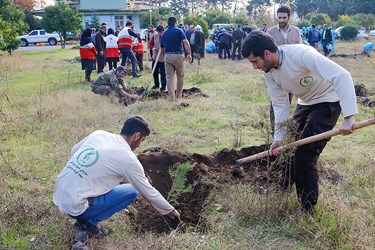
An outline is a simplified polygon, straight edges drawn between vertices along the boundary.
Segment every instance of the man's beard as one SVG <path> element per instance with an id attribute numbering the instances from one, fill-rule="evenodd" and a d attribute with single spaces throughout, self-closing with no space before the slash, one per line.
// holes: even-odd
<path id="1" fill-rule="evenodd" d="M 264 65 L 262 69 L 265 73 L 268 73 L 273 67 L 273 65 L 272 61 L 265 58 L 264 61 Z"/>

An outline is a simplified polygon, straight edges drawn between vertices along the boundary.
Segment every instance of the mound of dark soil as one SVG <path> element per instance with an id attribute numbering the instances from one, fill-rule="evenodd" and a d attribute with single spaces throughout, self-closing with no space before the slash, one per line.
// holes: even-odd
<path id="1" fill-rule="evenodd" d="M 204 224 L 204 217 L 202 217 L 205 207 L 205 202 L 213 188 L 218 185 L 231 184 L 241 182 L 255 185 L 264 183 L 267 179 L 267 166 L 269 161 L 265 160 L 259 160 L 243 166 L 239 166 L 235 164 L 235 160 L 266 150 L 268 146 L 264 145 L 259 147 L 254 147 L 244 148 L 240 150 L 226 149 L 216 152 L 211 155 L 189 154 L 166 150 L 141 153 L 138 157 L 144 168 L 145 172 L 149 179 L 151 184 L 165 197 L 167 198 L 172 186 L 172 180 L 169 174 L 169 168 L 175 168 L 177 164 L 188 162 L 193 166 L 193 170 L 188 173 L 186 180 L 186 185 L 191 185 L 193 189 L 192 193 L 183 193 L 178 197 L 177 204 L 173 204 L 177 210 L 181 211 L 181 218 L 185 226 L 191 225 L 195 226 Z M 154 232 L 161 233 L 168 232 L 175 229 L 179 226 L 179 222 L 173 220 L 166 216 L 162 216 L 145 200 L 141 198 L 133 206 L 138 212 L 132 216 L 136 226 L 135 230 L 139 232 Z"/>
<path id="2" fill-rule="evenodd" d="M 363 84 L 357 84 L 353 87 L 355 87 L 355 92 L 357 97 L 357 101 L 362 104 L 369 107 L 375 107 L 375 97 L 373 96 L 368 97 L 369 92 L 365 87 Z M 371 96 L 371 93 L 370 94 Z"/>
<path id="3" fill-rule="evenodd" d="M 224 149 L 210 155 L 190 154 L 167 150 L 163 150 L 158 147 L 154 147 L 149 151 L 139 154 L 138 158 L 142 164 L 151 184 L 165 197 L 167 198 L 172 186 L 172 179 L 169 173 L 170 168 L 175 169 L 178 164 L 189 162 L 193 167 L 186 177 L 185 185 L 192 185 L 192 192 L 182 193 L 177 199 L 175 207 L 181 214 L 182 224 L 177 221 L 174 221 L 167 216 L 161 216 L 146 200 L 141 197 L 132 205 L 136 212 L 130 212 L 130 218 L 134 221 L 133 225 L 136 232 L 143 232 L 166 233 L 181 227 L 192 226 L 202 226 L 204 229 L 205 221 L 205 217 L 206 201 L 213 188 L 224 188 L 231 184 L 241 183 L 257 187 L 270 185 L 273 183 L 277 183 L 280 177 L 280 169 L 276 165 L 276 158 L 272 157 L 260 159 L 240 166 L 235 164 L 236 160 L 255 154 L 262 152 L 268 149 L 269 145 L 262 145 L 258 147 L 249 147 L 238 150 L 230 149 Z M 335 183 L 339 182 L 341 178 L 337 172 L 325 169 L 320 171 L 322 179 Z"/>
<path id="4" fill-rule="evenodd" d="M 155 90 L 149 89 L 145 92 L 146 88 L 142 87 L 131 87 L 129 92 L 132 94 L 135 94 L 143 97 L 137 100 L 140 101 L 144 101 L 162 98 L 168 98 L 168 92 L 162 92 L 158 90 Z M 182 93 L 182 97 L 185 98 L 189 98 L 195 96 L 199 96 L 208 97 L 208 95 L 198 88 L 194 87 L 193 87 L 189 89 L 183 89 Z M 134 103 L 134 100 L 130 99 L 131 98 L 122 97 L 119 102 L 124 105 L 126 106 Z"/>

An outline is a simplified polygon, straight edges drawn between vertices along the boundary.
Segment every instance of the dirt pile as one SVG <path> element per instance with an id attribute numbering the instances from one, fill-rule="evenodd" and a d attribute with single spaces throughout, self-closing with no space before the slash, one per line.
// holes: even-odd
<path id="1" fill-rule="evenodd" d="M 357 95 L 357 101 L 362 104 L 369 107 L 375 107 L 375 95 L 371 95 L 370 91 L 367 90 L 363 84 L 357 84 L 353 87 L 355 87 L 356 97 Z"/>
<path id="2" fill-rule="evenodd" d="M 189 162 L 193 169 L 186 176 L 185 184 L 192 187 L 191 192 L 181 193 L 176 202 L 172 203 L 181 214 L 182 223 L 174 221 L 167 216 L 161 216 L 146 200 L 141 197 L 133 204 L 129 216 L 133 220 L 134 230 L 139 233 L 151 232 L 158 233 L 166 233 L 181 227 L 192 226 L 204 229 L 205 221 L 206 201 L 210 194 L 213 188 L 219 189 L 227 187 L 230 185 L 241 183 L 254 187 L 277 185 L 281 174 L 280 168 L 276 167 L 278 161 L 273 157 L 265 158 L 245 164 L 241 166 L 235 164 L 236 160 L 267 150 L 269 145 L 257 146 L 243 148 L 239 150 L 229 149 L 224 149 L 210 155 L 192 154 L 183 153 L 155 147 L 149 151 L 139 154 L 138 158 L 142 164 L 151 184 L 165 197 L 169 196 L 173 183 L 170 173 L 170 169 L 175 169 L 180 164 Z M 342 178 L 336 171 L 328 169 L 324 169 L 319 171 L 321 179 L 332 183 L 338 183 Z"/>
<path id="3" fill-rule="evenodd" d="M 170 168 L 175 168 L 179 164 L 189 162 L 193 167 L 186 177 L 186 185 L 191 185 L 193 191 L 188 193 L 183 193 L 178 197 L 175 208 L 181 212 L 181 218 L 185 226 L 193 225 L 191 226 L 204 225 L 204 217 L 200 216 L 204 213 L 205 203 L 213 187 L 241 182 L 253 185 L 261 185 L 268 181 L 273 181 L 267 179 L 267 166 L 270 162 L 266 159 L 256 161 L 243 166 L 239 166 L 235 164 L 235 160 L 266 150 L 269 145 L 264 145 L 259 147 L 254 147 L 244 148 L 240 150 L 226 149 L 216 152 L 211 155 L 189 154 L 166 150 L 161 150 L 157 152 L 149 152 L 141 153 L 138 158 L 142 164 L 151 183 L 164 197 L 168 197 L 170 191 L 172 186 L 172 179 L 169 173 Z M 178 222 L 172 220 L 166 216 L 162 216 L 145 200 L 141 198 L 133 206 L 137 211 L 130 214 L 134 222 L 136 232 L 151 232 L 161 233 L 168 232 L 180 226 Z"/>
<path id="4" fill-rule="evenodd" d="M 160 92 L 162 91 L 148 89 L 145 95 L 140 99 L 138 100 L 143 101 L 156 99 L 163 98 L 167 98 L 168 96 L 168 92 Z M 202 96 L 207 98 L 209 96 L 200 89 L 195 87 L 194 87 L 187 89 L 183 89 L 182 94 L 183 98 L 189 98 L 195 96 Z M 142 87 L 131 87 L 130 89 L 130 93 L 133 94 L 140 95 L 145 93 L 146 88 Z M 120 101 L 121 104 L 126 105 L 126 106 L 134 103 L 134 101 L 128 98 L 121 98 Z"/>

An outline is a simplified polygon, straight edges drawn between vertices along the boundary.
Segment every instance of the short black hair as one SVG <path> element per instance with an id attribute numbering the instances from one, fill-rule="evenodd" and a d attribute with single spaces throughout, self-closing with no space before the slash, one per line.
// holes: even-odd
<path id="1" fill-rule="evenodd" d="M 150 130 L 148 126 L 148 124 L 142 117 L 135 115 L 128 117 L 126 121 L 125 121 L 120 134 L 126 136 L 131 136 L 138 132 L 140 132 L 142 136 L 147 136 L 150 134 Z"/>
<path id="2" fill-rule="evenodd" d="M 168 18 L 168 26 L 171 27 L 175 26 L 177 21 L 176 17 L 172 16 Z"/>
<path id="3" fill-rule="evenodd" d="M 290 17 L 291 11 L 291 7 L 290 9 L 289 5 L 282 4 L 278 7 L 277 11 L 277 15 L 279 13 L 287 13 L 288 17 Z"/>
<path id="4" fill-rule="evenodd" d="M 128 20 L 129 21 L 127 21 L 125 26 L 129 26 L 133 24 L 133 22 Z"/>
<path id="5" fill-rule="evenodd" d="M 119 66 L 116 68 L 116 72 L 118 73 L 125 72 L 126 74 L 126 71 L 124 67 L 125 66 Z"/>
<path id="6" fill-rule="evenodd" d="M 249 34 L 245 40 L 243 45 L 242 52 L 243 57 L 248 58 L 251 54 L 255 57 L 259 57 L 264 58 L 264 50 L 268 50 L 273 53 L 278 51 L 278 48 L 273 38 L 273 37 L 266 33 L 259 30 L 254 30 Z"/>

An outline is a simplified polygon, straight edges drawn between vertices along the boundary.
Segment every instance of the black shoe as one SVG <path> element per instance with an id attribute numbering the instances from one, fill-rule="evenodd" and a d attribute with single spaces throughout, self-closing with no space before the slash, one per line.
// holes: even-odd
<path id="1" fill-rule="evenodd" d="M 156 90 L 154 89 L 159 89 L 159 86 L 154 85 L 151 89 Z"/>
<path id="2" fill-rule="evenodd" d="M 90 238 L 94 238 L 97 239 L 102 238 L 108 235 L 109 233 L 109 231 L 108 230 L 104 228 L 100 228 L 95 225 L 90 225 L 82 223 L 77 221 L 74 225 L 73 227 L 78 231 L 76 232 L 85 232 Z"/>
<path id="3" fill-rule="evenodd" d="M 134 76 L 132 77 L 141 77 L 142 75 L 138 73 L 136 73 L 132 75 Z"/>

